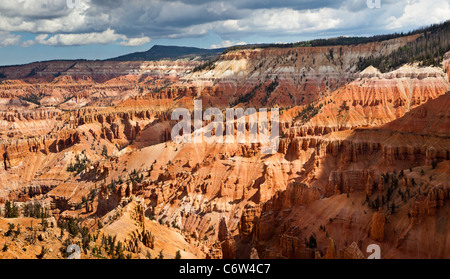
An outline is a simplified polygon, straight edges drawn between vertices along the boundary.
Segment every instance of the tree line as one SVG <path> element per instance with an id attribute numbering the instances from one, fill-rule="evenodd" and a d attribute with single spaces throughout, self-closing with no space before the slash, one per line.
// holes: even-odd
<path id="1" fill-rule="evenodd" d="M 384 73 L 394 70 L 408 63 L 418 62 L 420 66 L 440 66 L 446 52 L 450 51 L 450 20 L 440 24 L 435 24 L 423 30 L 423 35 L 422 35 L 414 41 L 408 43 L 389 54 L 375 57 L 371 56 L 367 58 L 360 58 L 357 69 L 362 70 L 371 65 L 377 68 Z"/>
<path id="2" fill-rule="evenodd" d="M 385 35 L 376 35 L 368 37 L 360 37 L 356 36 L 352 37 L 346 37 L 342 36 L 334 38 L 320 39 L 316 39 L 308 41 L 301 41 L 292 43 L 278 44 L 250 44 L 246 45 L 234 46 L 228 48 L 222 53 L 224 54 L 231 51 L 238 50 L 250 49 L 263 48 L 282 48 L 305 47 L 333 46 L 342 45 L 354 45 L 370 43 L 375 42 L 379 42 L 397 38 L 402 37 L 430 32 L 434 32 L 441 29 L 447 29 L 450 20 L 440 24 L 435 24 L 428 27 L 424 27 L 405 33 L 396 33 Z"/>
<path id="3" fill-rule="evenodd" d="M 15 202 L 6 201 L 5 206 L 3 212 L 0 212 L 0 216 L 2 216 L 5 218 L 16 218 L 20 216 L 22 213 L 25 217 L 38 218 L 48 218 L 49 216 L 48 209 L 44 208 L 41 204 L 36 202 L 32 203 L 28 203 L 24 205 L 23 206 L 22 208 L 18 206 Z"/>

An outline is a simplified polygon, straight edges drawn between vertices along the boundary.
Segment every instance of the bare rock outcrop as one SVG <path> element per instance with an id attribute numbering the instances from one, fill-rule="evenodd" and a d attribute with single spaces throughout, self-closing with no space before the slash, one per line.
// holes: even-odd
<path id="1" fill-rule="evenodd" d="M 383 242 L 384 238 L 385 222 L 385 214 L 379 208 L 379 211 L 373 214 L 372 219 L 372 221 L 370 231 L 370 238 L 376 241 Z"/>

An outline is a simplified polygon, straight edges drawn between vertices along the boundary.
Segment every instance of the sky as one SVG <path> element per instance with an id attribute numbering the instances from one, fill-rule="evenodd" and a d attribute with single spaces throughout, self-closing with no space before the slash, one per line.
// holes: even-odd
<path id="1" fill-rule="evenodd" d="M 450 0 L 277 0 L 232 0 L 220 1 L 198 0 L 19 0 L 0 0 L 0 65 L 10 65 L 56 59 L 105 59 L 133 52 L 149 50 L 153 45 L 171 45 L 215 48 L 254 43 L 283 43 L 341 36 L 368 36 L 410 31 L 418 28 L 450 19 Z"/>

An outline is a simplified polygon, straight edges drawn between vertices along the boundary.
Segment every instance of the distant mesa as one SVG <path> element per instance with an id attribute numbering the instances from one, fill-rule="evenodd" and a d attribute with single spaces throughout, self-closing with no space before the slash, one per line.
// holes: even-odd
<path id="1" fill-rule="evenodd" d="M 193 47 L 175 46 L 171 46 L 155 45 L 150 49 L 146 51 L 142 52 L 136 52 L 120 56 L 113 58 L 107 59 L 107 61 L 147 61 L 170 60 L 184 59 L 193 60 L 197 59 L 200 60 L 205 60 L 213 58 L 221 54 L 226 48 L 210 49 L 199 48 Z"/>

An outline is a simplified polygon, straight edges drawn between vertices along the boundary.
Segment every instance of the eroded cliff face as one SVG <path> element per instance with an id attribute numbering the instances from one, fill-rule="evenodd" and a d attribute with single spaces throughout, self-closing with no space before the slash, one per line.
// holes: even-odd
<path id="1" fill-rule="evenodd" d="M 424 257 L 417 249 L 422 251 L 427 250 L 427 257 L 438 257 L 449 254 L 448 248 L 436 244 L 441 241 L 447 241 L 447 235 L 441 232 L 449 228 L 445 223 L 428 232 L 435 240 L 427 238 L 411 238 L 423 234 L 425 229 L 422 224 L 434 224 L 448 214 L 448 193 L 449 189 L 448 176 L 450 149 L 448 143 L 450 128 L 447 122 L 450 102 L 450 94 L 447 93 L 410 111 L 400 118 L 383 126 L 330 133 L 323 137 L 311 136 L 298 137 L 291 139 L 282 139 L 281 150 L 291 162 L 304 159 L 309 153 L 310 159 L 302 167 L 294 181 L 262 206 L 261 214 L 245 226 L 252 228 L 253 240 L 252 245 L 257 248 L 260 257 L 302 258 L 322 257 L 331 258 L 360 258 L 368 244 L 377 243 L 382 247 L 382 257 L 405 257 L 409 258 Z M 356 241 L 353 253 L 345 252 L 349 244 Z M 408 123 L 417 121 L 421 124 L 414 128 Z M 417 243 L 413 249 L 407 247 L 414 241 Z M 311 245 L 312 238 L 317 245 Z M 345 249 L 338 253 L 338 249 Z"/>
<path id="2" fill-rule="evenodd" d="M 243 105 L 247 107 L 289 107 L 308 104 L 325 96 L 358 77 L 356 65 L 359 60 L 366 57 L 389 53 L 410 41 L 414 40 L 417 35 L 382 42 L 348 46 L 285 48 L 277 48 L 231 51 L 221 56 L 212 69 L 192 73 L 193 67 L 198 66 L 200 62 L 168 61 L 146 62 L 82 61 L 58 61 L 34 63 L 20 66 L 1 67 L 0 72 L 8 78 L 0 83 L 0 97 L 11 99 L 16 98 L 34 102 L 46 106 L 57 106 L 64 110 L 91 106 L 107 106 L 116 105 L 129 98 L 144 96 L 154 101 L 160 99 L 160 105 L 167 105 L 167 101 L 177 102 L 184 97 L 193 98 L 201 98 L 205 104 L 221 108 L 238 105 Z"/>
<path id="3" fill-rule="evenodd" d="M 0 72 L 9 79 L 0 82 L 0 97 L 11 99 L 16 98 L 33 102 L 45 106 L 57 106 L 66 110 L 80 108 L 86 106 L 108 106 L 117 104 L 131 97 L 141 96 L 158 91 L 177 81 L 181 77 L 186 75 L 201 62 L 167 61 L 147 62 L 78 61 L 77 61 L 54 61 L 34 63 L 25 65 L 4 67 L 0 68 Z"/>
<path id="4" fill-rule="evenodd" d="M 413 36 L 395 39 L 379 43 L 371 43 L 352 46 L 316 47 L 286 48 L 275 48 L 231 51 L 221 56 L 219 60 L 215 62 L 212 69 L 193 73 L 182 79 L 184 84 L 195 88 L 199 96 L 206 102 L 210 102 L 217 106 L 230 107 L 241 103 L 248 107 L 272 107 L 277 106 L 290 107 L 309 103 L 329 94 L 341 86 L 357 78 L 357 62 L 361 59 L 366 57 L 389 53 L 410 41 L 414 40 L 417 36 Z"/>
<path id="5" fill-rule="evenodd" d="M 407 112 L 416 107 L 447 92 L 450 88 L 448 81 L 444 72 L 438 68 L 421 68 L 409 66 L 405 66 L 397 70 L 386 74 L 373 73 L 368 69 L 360 74 L 360 78 L 333 93 L 330 98 L 323 101 L 324 106 L 315 117 L 303 126 L 333 130 L 352 129 L 357 127 L 376 126 L 389 122 L 403 116 Z"/>
<path id="6" fill-rule="evenodd" d="M 185 72 L 199 64 L 199 62 L 169 61 L 129 61 L 125 62 L 111 61 L 50 61 L 46 62 L 39 62 L 16 66 L 6 66 L 0 68 L 0 72 L 5 75 L 8 80 L 18 80 L 23 79 L 35 83 L 36 80 L 64 84 L 68 83 L 87 84 L 94 82 L 101 83 L 112 81 L 116 82 L 121 81 L 125 82 L 129 81 L 128 76 L 141 81 L 148 77 L 157 76 L 177 76 L 185 74 Z"/>
<path id="7" fill-rule="evenodd" d="M 148 251 L 153 258 L 163 249 L 171 258 L 180 249 L 184 257 L 221 258 L 367 258 L 366 247 L 374 243 L 381 245 L 383 258 L 450 257 L 450 252 L 443 243 L 447 242 L 449 199 L 450 126 L 449 117 L 450 98 L 448 77 L 441 68 L 422 68 L 410 65 L 384 75 L 371 67 L 358 74 L 354 65 L 360 57 L 389 52 L 412 38 L 403 38 L 388 42 L 344 47 L 299 48 L 234 51 L 222 56 L 212 70 L 189 74 L 188 64 L 109 63 L 64 65 L 50 64 L 37 69 L 24 67 L 34 76 L 21 79 L 20 67 L 9 69 L 8 77 L 19 79 L 2 81 L 0 105 L 0 201 L 13 200 L 22 203 L 40 202 L 60 221 L 79 216 L 95 232 L 117 235 L 134 258 L 145 257 Z M 283 108 L 280 113 L 280 147 L 277 154 L 263 155 L 260 144 L 185 143 L 176 145 L 170 138 L 172 109 L 181 106 L 192 110 L 194 98 L 202 98 L 204 108 L 215 106 L 222 108 L 236 105 L 245 107 L 278 106 Z M 90 73 L 87 66 L 97 68 L 99 73 Z M 145 71 L 160 71 L 153 75 Z"/>

